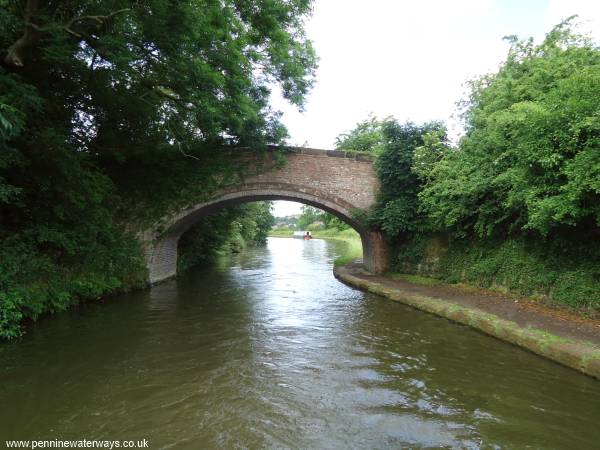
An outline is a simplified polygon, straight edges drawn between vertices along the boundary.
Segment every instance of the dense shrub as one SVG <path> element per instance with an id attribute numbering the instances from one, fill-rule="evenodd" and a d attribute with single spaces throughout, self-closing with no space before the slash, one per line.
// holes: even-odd
<path id="1" fill-rule="evenodd" d="M 179 243 L 178 272 L 184 272 L 192 267 L 211 263 L 222 253 L 239 252 L 247 246 L 258 246 L 266 244 L 268 234 L 276 220 L 271 212 L 272 206 L 271 202 L 255 202 L 221 210 L 202 219 L 182 236 Z"/>
<path id="2" fill-rule="evenodd" d="M 498 73 L 471 82 L 471 96 L 465 104 L 467 132 L 458 149 L 448 154 L 433 170 L 433 174 L 420 196 L 421 203 L 435 227 L 469 235 L 486 236 L 533 232 L 540 235 L 548 235 L 555 231 L 569 230 L 578 234 L 600 231 L 600 49 L 584 37 L 572 33 L 567 23 L 563 23 L 550 32 L 542 44 L 535 46 L 531 40 L 522 42 L 512 37 L 512 45 L 506 61 Z"/>
<path id="3" fill-rule="evenodd" d="M 392 239 L 408 233 L 413 233 L 426 226 L 426 217 L 421 214 L 418 195 L 422 187 L 423 181 L 419 174 L 412 169 L 415 164 L 415 154 L 420 155 L 423 161 L 425 152 L 426 136 L 433 134 L 445 141 L 445 130 L 440 123 L 434 122 L 421 125 L 410 123 L 401 124 L 389 118 L 382 126 L 383 140 L 383 145 L 375 162 L 375 170 L 381 183 L 380 196 L 376 205 L 370 216 L 371 225 L 380 228 Z M 417 149 L 422 149 L 417 153 Z"/>

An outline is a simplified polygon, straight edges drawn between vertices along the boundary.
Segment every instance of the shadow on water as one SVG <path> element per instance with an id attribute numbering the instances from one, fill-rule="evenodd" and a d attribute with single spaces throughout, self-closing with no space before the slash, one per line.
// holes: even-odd
<path id="1" fill-rule="evenodd" d="M 600 440 L 597 418 L 600 411 L 600 383 L 594 380 L 456 324 L 347 287 L 333 278 L 331 268 L 341 249 L 339 243 L 317 240 L 271 239 L 267 248 L 249 250 L 209 269 L 199 269 L 147 291 L 120 296 L 101 304 L 90 304 L 34 325 L 22 341 L 0 345 L 0 439 L 150 439 L 153 448 L 375 448 L 422 447 L 503 448 L 593 448 Z"/>

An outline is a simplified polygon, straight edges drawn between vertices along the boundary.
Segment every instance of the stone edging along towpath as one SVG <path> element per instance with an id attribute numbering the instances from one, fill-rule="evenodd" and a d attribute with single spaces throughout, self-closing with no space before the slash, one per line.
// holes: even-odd
<path id="1" fill-rule="evenodd" d="M 405 289 L 384 281 L 385 277 L 377 277 L 365 275 L 364 271 L 357 271 L 348 266 L 334 267 L 334 275 L 342 281 L 354 287 L 361 289 L 462 324 L 469 326 L 482 332 L 507 342 L 517 345 L 530 351 L 600 380 L 600 346 L 588 341 L 561 336 L 544 329 L 534 327 L 524 326 L 514 321 L 506 319 L 474 307 L 466 307 L 445 299 L 432 296 L 424 295 L 411 289 Z"/>

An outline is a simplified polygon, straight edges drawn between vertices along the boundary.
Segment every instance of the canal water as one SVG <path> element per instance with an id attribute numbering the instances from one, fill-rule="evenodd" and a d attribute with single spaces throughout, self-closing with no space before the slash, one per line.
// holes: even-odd
<path id="1" fill-rule="evenodd" d="M 600 382 L 454 323 L 345 286 L 332 277 L 333 260 L 343 251 L 343 243 L 271 238 L 266 248 L 247 251 L 210 269 L 198 269 L 179 279 L 156 286 L 150 290 L 107 299 L 103 304 L 91 304 L 35 323 L 21 341 L 0 345 L 0 443 L 7 439 L 54 439 L 149 440 L 152 448 L 195 449 L 273 448 L 336 449 L 439 448 L 589 449 L 600 447 Z"/>

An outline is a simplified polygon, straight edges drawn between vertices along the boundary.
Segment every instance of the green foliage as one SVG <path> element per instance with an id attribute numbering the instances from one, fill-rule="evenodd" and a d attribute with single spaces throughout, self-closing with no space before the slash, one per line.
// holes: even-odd
<path id="1" fill-rule="evenodd" d="M 447 135 L 447 130 L 441 125 L 434 130 L 424 133 L 422 137 L 423 141 L 423 145 L 415 148 L 413 155 L 411 170 L 423 184 L 433 179 L 434 169 L 438 163 L 450 153 L 450 146 Z"/>
<path id="2" fill-rule="evenodd" d="M 600 307 L 600 254 L 594 244 L 600 235 L 600 50 L 588 39 L 572 32 L 568 20 L 553 29 L 541 44 L 510 38 L 511 46 L 507 59 L 498 72 L 473 81 L 469 98 L 462 105 L 467 132 L 456 149 L 449 146 L 444 128 L 440 124 L 404 125 L 388 120 L 382 126 L 383 141 L 375 165 L 381 184 L 381 199 L 370 217 L 370 223 L 386 232 L 392 243 L 397 268 L 404 270 L 413 267 L 425 272 L 434 268 L 445 281 L 465 281 L 488 287 L 498 287 L 525 295 L 540 294 L 574 306 Z M 432 230 L 452 239 L 446 251 L 432 257 Z"/>
<path id="3" fill-rule="evenodd" d="M 321 220 L 324 222 L 325 228 L 330 229 L 334 229 L 340 231 L 351 229 L 350 225 L 333 215 L 328 213 L 324 213 Z"/>
<path id="4" fill-rule="evenodd" d="M 433 122 L 422 125 L 417 125 L 410 123 L 400 124 L 393 120 L 387 120 L 382 127 L 384 142 L 375 163 L 375 169 L 381 184 L 380 197 L 376 206 L 369 219 L 371 225 L 379 228 L 392 238 L 408 233 L 414 232 L 425 226 L 425 219 L 420 212 L 418 195 L 423 183 L 422 178 L 427 178 L 432 162 L 444 153 L 445 129 L 440 123 Z M 415 171 L 415 153 L 418 157 Z"/>
<path id="5" fill-rule="evenodd" d="M 146 275 L 145 265 L 137 243 L 133 238 L 124 234 L 120 227 L 107 227 L 105 236 L 97 236 L 104 240 L 94 243 L 88 242 L 89 247 L 76 249 L 69 255 L 65 254 L 59 257 L 53 252 L 48 253 L 42 252 L 35 233 L 26 236 L 19 234 L 3 239 L 3 245 L 0 251 L 0 338 L 16 338 L 22 333 L 21 324 L 23 319 L 36 319 L 40 314 L 62 311 L 82 300 L 97 299 L 106 294 L 142 287 L 145 283 Z M 78 230 L 74 230 L 73 235 L 79 239 Z M 53 247 L 49 244 L 45 249 Z"/>
<path id="6" fill-rule="evenodd" d="M 311 231 L 321 229 L 336 229 L 342 231 L 350 228 L 350 226 L 337 217 L 331 214 L 314 207 L 306 205 L 302 206 L 302 213 L 297 223 L 297 228 L 300 230 L 309 230 Z M 317 223 L 322 221 L 322 224 Z"/>
<path id="7" fill-rule="evenodd" d="M 506 62 L 497 74 L 487 76 L 471 83 L 471 96 L 465 104 L 465 116 L 468 130 L 457 151 L 451 152 L 431 170 L 427 185 L 420 196 L 424 208 L 438 228 L 449 228 L 460 234 L 474 233 L 479 236 L 503 235 L 531 231 L 543 235 L 567 229 L 584 234 L 600 231 L 600 76 L 600 50 L 585 38 L 572 33 L 566 21 L 550 32 L 542 44 L 535 46 L 531 40 L 522 42 L 514 39 Z"/>
<path id="8" fill-rule="evenodd" d="M 266 244 L 269 232 L 275 223 L 275 218 L 272 212 L 273 208 L 272 202 L 266 202 L 256 202 L 248 204 L 244 215 L 245 220 L 246 220 L 243 226 L 244 233 L 242 234 L 247 242 L 249 242 L 254 245 L 264 245 Z"/>
<path id="9" fill-rule="evenodd" d="M 430 246 L 436 242 L 431 236 L 422 236 L 405 243 L 400 249 L 395 262 L 396 270 L 423 275 L 432 275 L 446 282 L 453 283 L 470 283 L 481 287 L 509 291 L 520 295 L 546 297 L 571 306 L 600 309 L 600 252 L 597 247 L 573 238 L 566 238 L 549 242 L 543 240 L 520 237 L 513 239 L 451 239 L 446 247 L 432 252 Z"/>
<path id="10" fill-rule="evenodd" d="M 348 132 L 340 134 L 336 138 L 335 146 L 337 150 L 353 152 L 362 152 L 377 153 L 383 145 L 384 140 L 383 131 L 383 125 L 391 119 L 378 120 L 376 117 L 372 116 L 366 120 L 358 123 L 355 128 Z"/>
<path id="11" fill-rule="evenodd" d="M 253 202 L 220 210 L 202 219 L 188 230 L 181 238 L 179 242 L 178 272 L 182 273 L 192 267 L 211 263 L 220 255 L 231 252 L 235 253 L 239 252 L 249 245 L 254 246 L 265 245 L 271 228 L 276 221 L 272 213 L 272 202 Z"/>
<path id="12" fill-rule="evenodd" d="M 139 249 L 132 236 L 137 225 L 151 223 L 167 212 L 207 198 L 217 188 L 237 178 L 242 171 L 228 154 L 238 147 L 265 148 L 266 143 L 280 144 L 286 133 L 277 113 L 269 108 L 270 89 L 277 84 L 290 102 L 301 108 L 304 96 L 311 86 L 317 57 L 301 26 L 312 5 L 309 0 L 144 1 L 108 0 L 30 2 L 26 9 L 21 2 L 4 2 L 0 10 L 0 242 L 0 337 L 15 337 L 19 332 L 18 321 L 61 309 L 83 298 L 97 298 L 100 294 L 137 285 L 144 279 Z"/>
<path id="13" fill-rule="evenodd" d="M 320 220 L 321 211 L 319 209 L 306 205 L 302 205 L 302 213 L 298 221 L 297 226 L 299 230 L 305 230 L 316 221 Z"/>
<path id="14" fill-rule="evenodd" d="M 231 209 L 227 208 L 214 213 L 202 219 L 188 230 L 179 240 L 179 245 L 177 267 L 178 272 L 182 273 L 195 266 L 204 265 L 213 262 L 232 234 L 231 223 L 239 216 L 239 212 L 235 209 Z"/>

